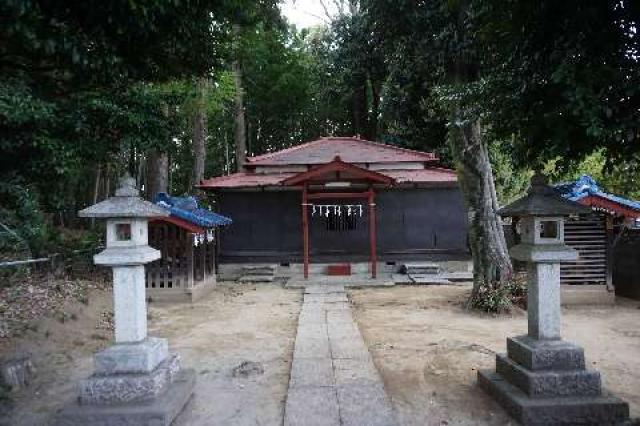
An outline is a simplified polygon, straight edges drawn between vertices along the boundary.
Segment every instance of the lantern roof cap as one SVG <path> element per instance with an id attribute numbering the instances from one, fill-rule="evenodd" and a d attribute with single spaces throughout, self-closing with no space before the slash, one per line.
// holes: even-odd
<path id="1" fill-rule="evenodd" d="M 135 185 L 135 181 L 130 175 L 126 174 L 120 180 L 120 186 L 116 191 L 114 196 L 92 206 L 86 208 L 78 212 L 79 217 L 114 218 L 143 218 L 168 216 L 169 212 L 165 209 L 153 203 L 141 199 L 138 190 Z"/>
<path id="2" fill-rule="evenodd" d="M 504 217 L 541 216 L 565 216 L 591 212 L 590 208 L 575 202 L 565 199 L 556 192 L 553 187 L 548 185 L 546 177 L 540 173 L 536 173 L 532 178 L 530 187 L 526 195 L 499 210 L 498 214 Z"/>

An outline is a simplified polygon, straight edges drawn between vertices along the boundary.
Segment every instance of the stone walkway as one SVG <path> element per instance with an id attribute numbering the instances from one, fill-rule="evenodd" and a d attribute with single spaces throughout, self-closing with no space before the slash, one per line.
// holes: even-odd
<path id="1" fill-rule="evenodd" d="M 353 318 L 342 284 L 321 284 L 306 286 L 304 296 L 304 302 L 300 313 L 284 420 L 285 426 L 349 426 L 353 425 L 384 426 L 396 424 L 391 405 L 364 341 Z"/>

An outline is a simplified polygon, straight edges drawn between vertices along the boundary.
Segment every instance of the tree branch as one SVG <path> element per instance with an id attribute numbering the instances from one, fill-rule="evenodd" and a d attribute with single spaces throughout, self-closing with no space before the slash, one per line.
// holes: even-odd
<path id="1" fill-rule="evenodd" d="M 323 9 L 326 16 L 331 22 L 332 18 L 326 5 L 324 1 L 325 0 L 319 0 L 319 2 Z"/>

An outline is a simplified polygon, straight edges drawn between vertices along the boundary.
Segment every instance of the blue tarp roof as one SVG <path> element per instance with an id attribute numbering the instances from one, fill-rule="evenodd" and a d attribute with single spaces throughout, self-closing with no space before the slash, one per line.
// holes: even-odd
<path id="1" fill-rule="evenodd" d="M 596 181 L 590 175 L 582 175 L 580 178 L 573 182 L 562 183 L 555 185 L 556 190 L 564 197 L 573 201 L 577 201 L 585 197 L 593 195 L 612 201 L 628 208 L 640 211 L 640 202 L 618 196 L 602 191 Z"/>
<path id="2" fill-rule="evenodd" d="M 198 226 L 206 228 L 228 225 L 232 223 L 231 219 L 213 212 L 209 210 L 198 207 L 198 203 L 195 197 L 191 196 L 187 197 L 173 197 L 161 192 L 156 195 L 154 202 L 158 205 L 168 209 L 171 215 L 184 220 Z"/>

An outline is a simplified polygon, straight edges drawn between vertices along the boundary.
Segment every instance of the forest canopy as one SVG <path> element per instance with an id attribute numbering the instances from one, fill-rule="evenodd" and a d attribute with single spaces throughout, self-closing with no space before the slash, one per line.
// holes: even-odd
<path id="1" fill-rule="evenodd" d="M 159 187 L 177 195 L 190 193 L 200 178 L 233 172 L 242 160 L 237 153 L 259 154 L 295 145 L 320 136 L 355 135 L 415 149 L 437 152 L 445 165 L 463 170 L 469 159 L 460 155 L 460 141 L 481 141 L 500 204 L 522 193 L 534 168 L 545 170 L 555 182 L 591 173 L 610 191 L 640 198 L 639 132 L 640 114 L 640 75 L 637 27 L 640 5 L 632 1 L 480 1 L 338 0 L 339 8 L 316 27 L 296 28 L 282 14 L 277 1 L 129 0 L 71 2 L 35 0 L 7 0 L 0 3 L 0 218 L 3 250 L 20 243 L 33 253 L 49 251 L 61 228 L 78 227 L 74 212 L 112 193 L 118 176 L 128 170 L 149 198 Z M 237 150 L 238 138 L 246 145 Z"/>

